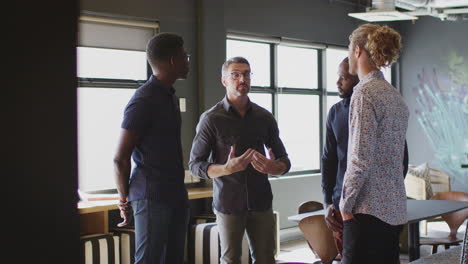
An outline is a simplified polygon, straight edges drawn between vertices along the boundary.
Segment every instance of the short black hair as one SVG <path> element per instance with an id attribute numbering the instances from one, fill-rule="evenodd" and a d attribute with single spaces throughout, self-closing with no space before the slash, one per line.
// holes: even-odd
<path id="1" fill-rule="evenodd" d="M 156 65 L 162 62 L 167 62 L 171 56 L 175 56 L 179 50 L 183 47 L 184 42 L 182 37 L 176 34 L 172 33 L 160 33 L 153 37 L 147 44 L 146 50 L 148 62 L 152 65 Z"/>
<path id="2" fill-rule="evenodd" d="M 348 63 L 349 65 L 349 59 L 350 58 L 346 57 L 342 60 L 342 63 Z"/>

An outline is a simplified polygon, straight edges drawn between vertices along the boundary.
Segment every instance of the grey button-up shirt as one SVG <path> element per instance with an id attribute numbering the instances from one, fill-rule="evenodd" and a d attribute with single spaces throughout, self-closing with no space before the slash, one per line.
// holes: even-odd
<path id="1" fill-rule="evenodd" d="M 210 164 L 225 164 L 228 158 L 231 146 L 235 145 L 235 156 L 242 155 L 248 148 L 252 148 L 265 155 L 265 147 L 271 148 L 277 160 L 283 161 L 287 166 L 287 172 L 290 168 L 290 162 L 283 144 L 279 137 L 279 131 L 276 121 L 271 113 L 254 103 L 249 102 L 248 110 L 244 118 L 231 106 L 226 97 L 210 109 L 203 113 L 197 126 L 197 132 L 193 142 L 190 158 L 189 167 L 192 174 L 202 178 L 209 178 L 207 171 Z M 238 214 L 250 210 L 261 211 L 271 209 L 273 196 L 267 174 L 258 173 L 250 164 L 245 170 L 221 177 L 214 178 L 213 196 L 213 205 L 216 210 L 225 214 Z"/>
<path id="2" fill-rule="evenodd" d="M 349 139 L 347 168 L 344 178 L 340 211 L 372 215 L 389 224 L 394 225 L 407 223 L 406 196 L 404 181 L 402 174 L 404 169 L 402 160 L 404 155 L 405 137 L 408 124 L 409 111 L 400 93 L 383 78 L 383 74 L 379 71 L 372 71 L 363 78 L 354 89 L 351 101 L 349 120 Z"/>

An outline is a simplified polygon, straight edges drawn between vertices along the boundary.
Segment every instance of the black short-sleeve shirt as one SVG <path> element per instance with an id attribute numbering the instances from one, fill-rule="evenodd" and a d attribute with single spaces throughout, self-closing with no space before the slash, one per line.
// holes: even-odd
<path id="1" fill-rule="evenodd" d="M 130 176 L 129 200 L 150 199 L 172 206 L 187 206 L 187 193 L 184 183 L 184 172 L 181 142 L 181 123 L 180 110 L 174 88 L 165 86 L 152 75 L 146 83 L 137 89 L 135 93 L 125 108 L 123 121 L 121 127 L 139 135 L 141 139 L 139 144 L 135 148 L 132 155 L 135 165 Z"/>

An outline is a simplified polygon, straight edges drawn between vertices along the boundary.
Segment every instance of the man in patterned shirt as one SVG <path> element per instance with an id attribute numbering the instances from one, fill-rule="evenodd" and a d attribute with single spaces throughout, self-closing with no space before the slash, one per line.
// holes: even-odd
<path id="1" fill-rule="evenodd" d="M 372 24 L 364 24 L 359 27 L 350 35 L 349 54 L 349 72 L 354 75 L 358 75 L 360 82 L 355 86 L 350 105 L 349 126 L 349 139 L 347 169 L 345 174 L 340 204 L 340 210 L 344 221 L 343 228 L 343 238 L 344 246 L 342 264 L 364 263 L 399 263 L 399 234 L 402 229 L 402 225 L 406 223 L 406 196 L 404 182 L 402 175 L 405 138 L 408 123 L 409 111 L 399 92 L 385 80 L 380 68 L 389 66 L 397 59 L 401 45 L 401 38 L 398 32 L 389 27 Z"/>
<path id="2" fill-rule="evenodd" d="M 337 85 L 339 95 L 342 100 L 333 105 L 330 109 L 327 117 L 326 130 L 326 138 L 323 151 L 322 160 L 322 189 L 324 197 L 324 206 L 326 210 L 325 218 L 327 226 L 332 230 L 338 252 L 341 254 L 343 249 L 343 221 L 339 209 L 339 204 L 341 197 L 343 180 L 347 164 L 348 136 L 348 125 L 349 107 L 354 86 L 358 84 L 359 80 L 357 76 L 349 74 L 349 61 L 347 56 L 339 65 Z M 408 170 L 408 152 L 406 142 L 403 163 L 404 170 L 403 177 L 405 177 Z"/>

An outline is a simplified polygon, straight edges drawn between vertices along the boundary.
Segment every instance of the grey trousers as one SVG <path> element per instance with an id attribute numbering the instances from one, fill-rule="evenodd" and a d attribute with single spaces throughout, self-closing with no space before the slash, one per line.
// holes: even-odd
<path id="1" fill-rule="evenodd" d="M 241 264 L 242 248 L 242 239 L 246 231 L 253 264 L 275 264 L 275 242 L 276 232 L 274 216 L 272 209 L 265 211 L 250 211 L 237 215 L 228 215 L 215 211 L 217 218 L 217 223 L 219 232 L 221 248 L 221 253 L 220 264 Z M 243 253 L 248 255 L 248 252 Z"/>

